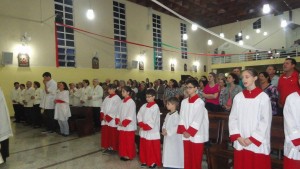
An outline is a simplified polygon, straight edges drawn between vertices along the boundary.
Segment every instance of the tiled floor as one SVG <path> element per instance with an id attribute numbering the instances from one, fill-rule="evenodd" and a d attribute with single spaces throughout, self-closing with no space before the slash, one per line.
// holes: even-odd
<path id="1" fill-rule="evenodd" d="M 99 143 L 100 137 L 99 132 L 91 136 L 80 138 L 76 135 L 76 133 L 68 137 L 61 136 L 55 133 L 51 134 L 41 134 L 41 129 L 33 129 L 22 124 L 11 123 L 14 131 L 14 137 L 10 138 L 10 156 L 5 164 L 1 164 L 0 168 L 7 169 L 79 169 L 140 169 L 138 158 L 131 161 L 124 162 L 119 160 L 118 154 L 112 155 L 103 155 L 100 151 Z M 205 169 L 206 167 L 205 163 L 203 163 L 203 168 Z"/>

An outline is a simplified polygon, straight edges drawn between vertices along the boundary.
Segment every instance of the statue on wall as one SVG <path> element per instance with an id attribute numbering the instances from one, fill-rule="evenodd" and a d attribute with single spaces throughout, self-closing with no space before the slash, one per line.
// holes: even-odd
<path id="1" fill-rule="evenodd" d="M 92 59 L 92 69 L 99 69 L 99 60 L 98 53 L 96 52 L 94 57 Z"/>
<path id="2" fill-rule="evenodd" d="M 187 64 L 184 64 L 184 71 L 187 71 Z"/>

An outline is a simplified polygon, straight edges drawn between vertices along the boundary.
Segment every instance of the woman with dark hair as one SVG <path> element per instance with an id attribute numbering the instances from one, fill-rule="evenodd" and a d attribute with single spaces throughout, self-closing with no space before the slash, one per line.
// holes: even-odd
<path id="1" fill-rule="evenodd" d="M 168 82 L 168 87 L 165 89 L 163 97 L 164 105 L 166 105 L 166 102 L 169 98 L 174 97 L 179 98 L 180 94 L 180 90 L 178 84 L 178 82 L 174 79 L 170 79 L 169 84 Z"/>
<path id="2" fill-rule="evenodd" d="M 58 85 L 58 91 L 56 95 L 55 102 L 55 110 L 54 119 L 58 120 L 58 121 L 60 128 L 60 134 L 64 136 L 68 136 L 69 135 L 69 131 L 68 118 L 71 117 L 71 113 L 69 103 L 69 93 L 67 84 L 64 82 L 59 82 Z"/>
<path id="3" fill-rule="evenodd" d="M 219 92 L 220 90 L 219 97 L 219 102 L 222 107 L 222 100 L 224 96 L 224 92 L 226 88 L 227 84 L 226 83 L 226 78 L 224 77 L 219 77 L 218 83 L 219 85 Z"/>
<path id="4" fill-rule="evenodd" d="M 221 100 L 220 99 L 220 104 L 225 111 L 230 111 L 231 109 L 234 97 L 240 92 L 243 90 L 239 84 L 239 78 L 236 74 L 232 73 L 230 73 L 227 78 L 227 84 L 228 84 L 223 93 L 223 96 Z"/>
<path id="5" fill-rule="evenodd" d="M 271 84 L 271 80 L 269 74 L 266 72 L 260 72 L 259 75 L 259 81 L 260 87 L 269 97 L 271 101 L 272 109 L 272 113 L 273 115 L 277 115 L 278 103 L 279 96 L 277 88 L 273 85 Z"/>
<path id="6" fill-rule="evenodd" d="M 219 85 L 217 82 L 217 77 L 215 73 L 214 72 L 210 72 L 208 76 L 208 85 L 206 85 L 203 91 L 203 92 L 202 96 L 204 97 L 206 102 L 205 106 L 208 111 L 216 112 L 221 111 L 221 107 L 219 101 Z"/>
<path id="7" fill-rule="evenodd" d="M 41 127 L 42 123 L 41 124 L 42 120 L 42 117 L 41 110 L 40 106 L 41 100 L 44 94 L 44 92 L 40 87 L 40 83 L 36 81 L 34 81 L 34 86 L 35 90 L 34 101 L 33 111 L 32 115 L 33 114 L 32 118 L 33 120 L 33 124 L 34 128 L 38 128 Z"/>

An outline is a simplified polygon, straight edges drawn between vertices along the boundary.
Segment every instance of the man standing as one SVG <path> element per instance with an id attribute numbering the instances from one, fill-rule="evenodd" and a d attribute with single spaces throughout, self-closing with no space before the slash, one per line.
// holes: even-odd
<path id="1" fill-rule="evenodd" d="M 266 70 L 266 71 L 269 75 L 271 82 L 272 85 L 277 87 L 278 85 L 279 76 L 277 74 L 276 76 L 276 71 L 277 71 L 276 67 L 272 65 L 269 65 Z"/>
<path id="2" fill-rule="evenodd" d="M 13 107 L 15 114 L 14 113 L 15 121 L 13 122 L 20 123 L 21 117 L 20 110 L 21 112 L 21 105 L 19 103 L 19 96 L 21 91 L 19 87 L 19 82 L 15 82 L 14 84 L 14 88 L 11 93 L 11 98 L 13 105 Z"/>
<path id="3" fill-rule="evenodd" d="M 54 110 L 55 106 L 54 102 L 56 95 L 57 88 L 57 84 L 51 77 L 51 73 L 47 72 L 46 72 L 42 75 L 44 79 L 44 81 L 43 79 L 45 94 L 44 92 L 44 96 L 40 105 L 41 108 L 44 109 L 44 113 L 46 120 L 46 131 L 41 132 L 43 133 L 53 133 L 55 130 L 56 126 L 56 122 L 54 119 Z"/>
<path id="4" fill-rule="evenodd" d="M 299 90 L 300 88 L 298 82 L 298 72 L 296 69 L 296 65 L 297 63 L 295 59 L 291 58 L 287 58 L 284 62 L 283 67 L 283 69 L 284 73 L 280 76 L 278 83 L 278 91 L 280 96 L 279 99 L 279 112 L 282 116 L 282 110 L 284 106 L 286 98 L 288 95 Z"/>
<path id="5" fill-rule="evenodd" d="M 92 96 L 90 96 L 89 95 L 88 100 L 91 100 L 91 104 L 93 108 L 93 112 L 94 126 L 96 131 L 99 131 L 100 125 L 100 114 L 102 103 L 103 93 L 103 89 L 99 84 L 99 80 L 97 79 L 93 79 Z"/>
<path id="6" fill-rule="evenodd" d="M 24 98 L 23 100 L 25 113 L 26 121 L 27 125 L 32 125 L 33 123 L 33 116 L 34 118 L 33 112 L 34 114 L 33 107 L 34 102 L 35 96 L 34 98 L 35 94 L 35 90 L 32 86 L 32 82 L 31 81 L 27 81 L 26 86 L 25 92 L 24 94 Z"/>

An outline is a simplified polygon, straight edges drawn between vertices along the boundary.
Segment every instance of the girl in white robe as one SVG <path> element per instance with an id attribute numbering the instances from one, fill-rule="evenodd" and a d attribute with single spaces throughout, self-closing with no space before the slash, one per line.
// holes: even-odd
<path id="1" fill-rule="evenodd" d="M 290 94 L 287 98 L 285 104 L 283 112 L 284 114 L 284 130 L 285 134 L 284 153 L 284 169 L 296 169 L 300 168 L 300 90 Z M 299 86 L 300 84 L 300 76 L 299 74 L 298 80 Z"/>
<path id="2" fill-rule="evenodd" d="M 167 100 L 166 106 L 169 111 L 170 111 L 165 118 L 165 120 L 162 127 L 162 135 L 164 135 L 163 154 L 162 161 L 164 168 L 169 169 L 174 168 L 178 169 L 179 168 L 184 168 L 184 161 L 183 142 L 181 134 L 177 134 L 177 130 L 180 119 L 180 117 L 177 110 L 179 106 L 179 101 L 176 97 L 172 97 Z"/>
<path id="3" fill-rule="evenodd" d="M 69 131 L 68 118 L 71 117 L 71 113 L 69 105 L 69 93 L 67 85 L 65 82 L 61 82 L 58 84 L 59 90 L 57 94 L 56 93 L 55 104 L 55 112 L 54 119 L 58 120 L 59 125 L 60 127 L 60 131 L 63 136 L 67 136 L 69 135 Z"/>
<path id="4" fill-rule="evenodd" d="M 258 73 L 253 69 L 245 69 L 242 74 L 243 79 L 243 83 L 246 88 L 241 92 L 237 94 L 234 98 L 232 107 L 229 118 L 229 130 L 230 138 L 233 143 L 234 151 L 234 169 L 252 169 L 256 168 L 271 169 L 270 152 L 270 133 L 272 116 L 272 112 L 271 103 L 268 95 L 261 90 L 260 88 L 256 87 L 255 82 L 258 77 Z"/>

